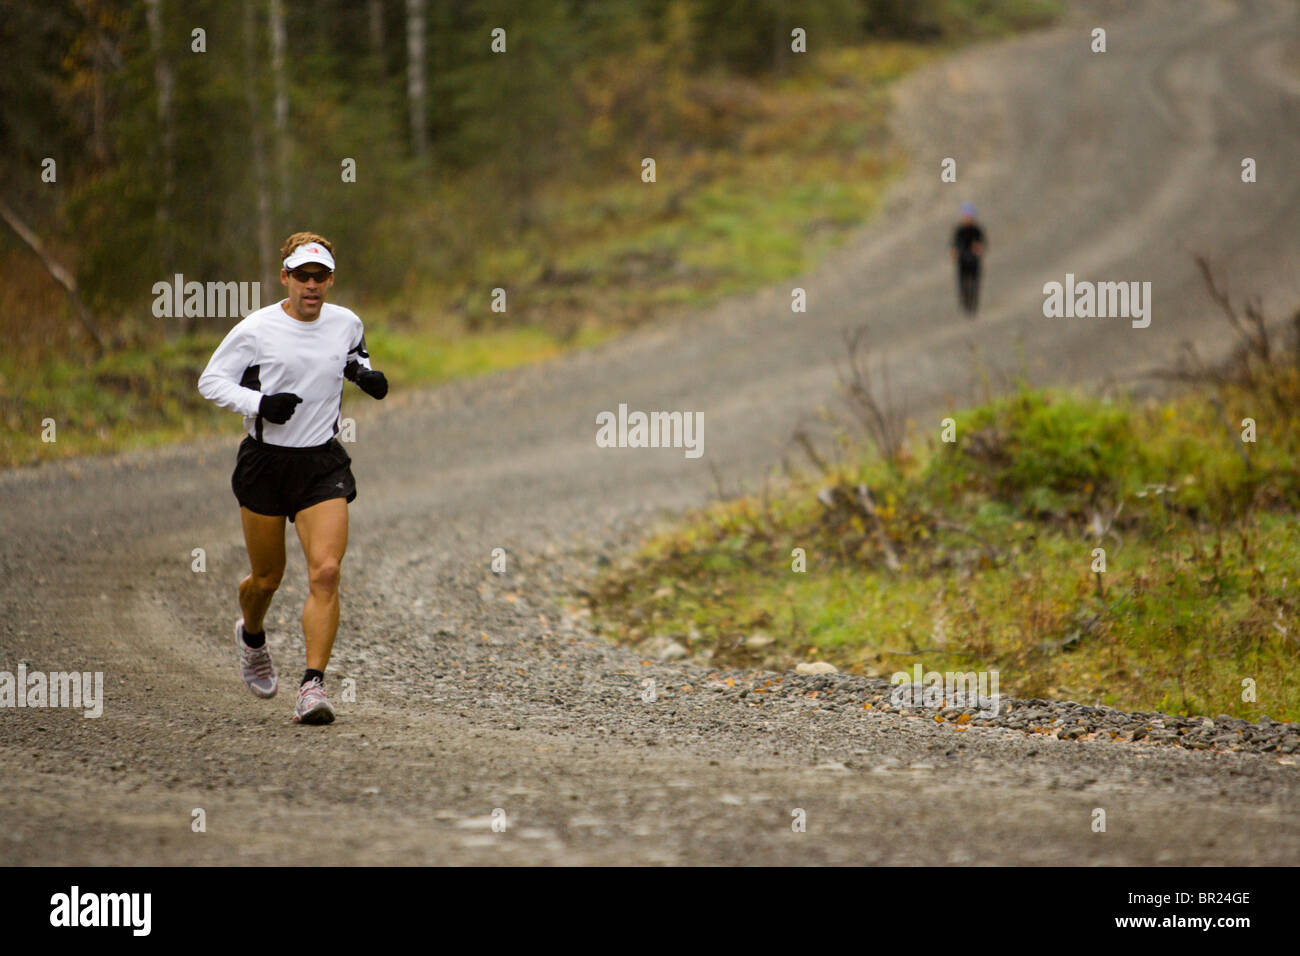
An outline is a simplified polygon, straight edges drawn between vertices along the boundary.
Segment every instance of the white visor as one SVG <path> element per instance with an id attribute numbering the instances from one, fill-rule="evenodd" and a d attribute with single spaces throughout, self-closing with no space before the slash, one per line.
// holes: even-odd
<path id="1" fill-rule="evenodd" d="M 316 263 L 328 267 L 332 272 L 335 268 L 335 262 L 331 254 L 324 246 L 314 242 L 300 245 L 293 250 L 289 256 L 283 262 L 284 270 L 291 271 L 306 264 Z"/>

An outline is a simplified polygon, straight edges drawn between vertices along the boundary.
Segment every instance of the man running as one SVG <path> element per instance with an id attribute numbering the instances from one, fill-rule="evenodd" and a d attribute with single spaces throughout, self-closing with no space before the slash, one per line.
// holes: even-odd
<path id="1" fill-rule="evenodd" d="M 290 236 L 283 245 L 281 280 L 289 295 L 284 300 L 251 313 L 232 328 L 211 358 L 197 384 L 201 395 L 219 405 L 243 413 L 246 436 L 239 448 L 231 484 L 238 502 L 251 571 L 239 584 L 238 595 L 243 616 L 234 624 L 241 677 L 255 696 L 268 699 L 277 693 L 278 678 L 263 631 L 264 616 L 285 570 L 285 518 L 295 524 L 308 567 L 309 593 L 301 618 L 306 647 L 306 666 L 292 720 L 308 724 L 329 724 L 335 717 L 322 683 L 338 627 L 340 564 L 347 546 L 348 504 L 357 497 L 349 456 L 337 440 L 342 383 L 347 378 L 377 400 L 386 396 L 388 385 L 384 373 L 371 369 L 361 319 L 350 310 L 323 301 L 333 284 L 332 244 L 317 234 L 302 232 Z"/>
<path id="2" fill-rule="evenodd" d="M 961 205 L 961 221 L 954 233 L 951 245 L 951 254 L 958 267 L 959 301 L 966 312 L 973 317 L 977 309 L 981 262 L 986 242 L 984 232 L 975 221 L 976 210 L 972 203 L 966 202 Z"/>

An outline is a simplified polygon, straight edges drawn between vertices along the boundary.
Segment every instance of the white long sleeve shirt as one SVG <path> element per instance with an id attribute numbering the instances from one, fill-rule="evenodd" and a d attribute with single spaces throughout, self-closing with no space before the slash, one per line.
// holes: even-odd
<path id="1" fill-rule="evenodd" d="M 198 392 L 218 405 L 243 414 L 246 432 L 261 441 L 280 446 L 305 447 L 323 444 L 339 431 L 339 411 L 346 366 L 356 361 L 363 370 L 371 367 L 365 344 L 363 322 L 349 309 L 324 302 L 316 320 L 306 322 L 293 318 L 281 308 L 284 300 L 251 313 L 231 329 L 210 359 L 198 382 Z M 261 397 L 287 391 L 303 399 L 283 426 L 263 419 L 258 412 Z"/>

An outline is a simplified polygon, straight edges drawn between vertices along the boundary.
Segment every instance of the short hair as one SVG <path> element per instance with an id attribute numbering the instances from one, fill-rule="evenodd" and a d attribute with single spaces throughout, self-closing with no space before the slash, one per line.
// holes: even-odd
<path id="1" fill-rule="evenodd" d="M 298 232 L 289 236 L 285 241 L 280 251 L 280 258 L 282 263 L 298 246 L 309 243 L 316 243 L 324 247 L 333 255 L 333 248 L 331 243 L 320 235 L 310 232 Z"/>

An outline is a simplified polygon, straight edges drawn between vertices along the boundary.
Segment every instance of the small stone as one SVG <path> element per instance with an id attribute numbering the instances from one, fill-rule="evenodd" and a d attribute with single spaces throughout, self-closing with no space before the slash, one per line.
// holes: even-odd
<path id="1" fill-rule="evenodd" d="M 834 665 L 827 662 L 819 661 L 813 662 L 800 662 L 795 669 L 796 673 L 803 675 L 819 675 L 824 674 L 837 673 L 838 669 Z"/>
<path id="2" fill-rule="evenodd" d="M 647 647 L 648 654 L 658 659 L 667 661 L 684 659 L 689 655 L 689 651 L 674 639 L 664 636 L 653 638 Z"/>

